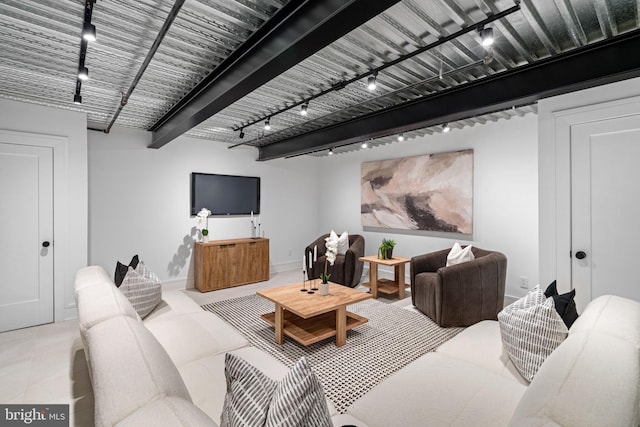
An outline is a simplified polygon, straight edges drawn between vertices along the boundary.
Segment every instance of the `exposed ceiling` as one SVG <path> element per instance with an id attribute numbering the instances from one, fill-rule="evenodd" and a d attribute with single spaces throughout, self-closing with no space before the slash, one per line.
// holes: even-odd
<path id="1" fill-rule="evenodd" d="M 0 5 L 0 97 L 86 112 L 90 129 L 107 130 L 121 107 L 114 124 L 154 131 L 154 147 L 160 147 L 181 133 L 233 146 L 240 144 L 259 147 L 260 160 L 322 152 L 332 146 L 337 152 L 353 149 L 365 139 L 374 145 L 391 142 L 402 131 L 408 138 L 439 131 L 446 121 L 456 128 L 537 111 L 535 101 L 541 97 L 639 75 L 640 0 L 415 0 L 387 1 L 186 0 L 124 106 L 122 101 L 176 2 L 168 0 L 100 0 L 93 6 L 92 23 L 96 25 L 98 40 L 88 44 L 85 64 L 91 76 L 82 86 L 83 105 L 73 105 L 85 0 L 1 0 Z M 478 27 L 493 28 L 495 42 L 489 49 L 481 46 Z M 376 91 L 369 91 L 365 83 L 373 70 L 378 70 Z M 307 116 L 300 116 L 301 103 L 310 98 Z M 262 124 L 269 117 L 272 130 L 265 131 Z"/>

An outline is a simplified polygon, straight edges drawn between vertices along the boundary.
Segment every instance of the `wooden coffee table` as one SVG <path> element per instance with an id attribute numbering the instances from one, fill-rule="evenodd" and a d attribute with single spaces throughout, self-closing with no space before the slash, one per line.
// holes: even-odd
<path id="1" fill-rule="evenodd" d="M 411 260 L 407 258 L 395 256 L 391 259 L 381 259 L 375 256 L 360 257 L 360 261 L 369 262 L 370 266 L 370 281 L 363 283 L 363 286 L 369 287 L 374 298 L 378 298 L 378 293 L 393 294 L 398 293 L 399 300 L 405 298 L 405 264 Z M 378 265 L 390 266 L 394 267 L 394 280 L 391 280 L 378 277 Z"/>
<path id="2" fill-rule="evenodd" d="M 312 294 L 300 291 L 303 283 L 297 283 L 289 285 L 257 291 L 258 295 L 275 303 L 275 311 L 260 316 L 275 328 L 275 341 L 279 344 L 283 344 L 285 335 L 306 346 L 330 337 L 336 336 L 336 346 L 340 347 L 346 344 L 346 331 L 366 323 L 368 319 L 347 311 L 345 306 L 371 298 L 370 294 L 344 286 L 332 283 L 329 284 L 329 294 L 324 296 L 317 291 Z"/>

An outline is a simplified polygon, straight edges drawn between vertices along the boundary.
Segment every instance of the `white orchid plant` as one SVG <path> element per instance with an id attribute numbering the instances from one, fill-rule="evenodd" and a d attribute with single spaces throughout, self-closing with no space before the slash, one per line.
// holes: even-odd
<path id="1" fill-rule="evenodd" d="M 337 253 L 338 240 L 334 238 L 328 237 L 325 238 L 326 244 L 325 242 L 326 251 L 325 255 L 326 257 L 324 269 L 324 273 L 320 275 L 322 283 L 328 283 L 330 276 L 327 272 L 329 263 L 332 267 L 336 259 Z"/>
<path id="2" fill-rule="evenodd" d="M 203 236 L 207 236 L 209 231 L 208 230 L 208 218 L 211 214 L 210 210 L 206 208 L 202 208 L 198 213 L 195 218 L 197 224 L 201 226 L 201 231 Z"/>

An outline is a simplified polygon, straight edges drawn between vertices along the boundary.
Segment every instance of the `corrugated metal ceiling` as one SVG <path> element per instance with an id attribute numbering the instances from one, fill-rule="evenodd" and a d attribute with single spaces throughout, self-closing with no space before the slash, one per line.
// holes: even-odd
<path id="1" fill-rule="evenodd" d="M 475 0 L 402 0 L 394 6 L 223 110 L 186 133 L 193 136 L 234 144 L 239 143 L 260 146 L 501 72 L 633 30 L 640 27 L 639 2 L 635 0 Z M 82 87 L 83 105 L 79 108 L 73 104 L 84 3 L 78 0 L 1 0 L 0 5 L 0 49 L 2 53 L 0 91 L 2 97 L 87 112 L 90 128 L 104 129 L 112 118 L 173 4 L 170 0 L 100 0 L 95 4 L 92 21 L 98 30 L 98 41 L 88 45 L 86 64 L 90 71 L 90 79 Z M 117 125 L 148 129 L 187 93 L 285 4 L 286 0 L 187 0 L 117 121 Z M 366 90 L 366 78 L 310 102 L 308 116 L 301 116 L 298 108 L 274 115 L 278 111 L 348 79 L 384 64 L 511 7 L 520 3 L 521 10 L 492 24 L 496 43 L 488 50 L 480 45 L 478 32 L 474 31 L 379 72 L 375 92 Z M 531 106 L 457 122 L 455 127 L 536 110 Z M 261 121 L 270 115 L 272 130 L 265 133 Z M 434 131 L 426 128 L 407 135 L 417 135 Z M 244 126 L 245 139 L 239 140 L 238 129 Z"/>

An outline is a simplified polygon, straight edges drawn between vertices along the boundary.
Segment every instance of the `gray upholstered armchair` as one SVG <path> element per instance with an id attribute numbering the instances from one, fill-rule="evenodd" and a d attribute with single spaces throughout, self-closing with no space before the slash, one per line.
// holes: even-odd
<path id="1" fill-rule="evenodd" d="M 450 250 L 448 249 L 413 257 L 410 262 L 411 297 L 413 305 L 441 326 L 445 327 L 460 326 L 468 326 L 483 320 L 496 320 L 498 312 L 503 309 L 506 277 L 507 259 L 502 253 L 471 247 L 476 260 L 446 267 L 447 256 Z"/>
<path id="2" fill-rule="evenodd" d="M 337 283 L 350 287 L 354 287 L 359 284 L 362 275 L 364 262 L 360 261 L 360 257 L 364 256 L 365 241 L 363 236 L 354 234 L 349 234 L 349 248 L 345 255 L 338 255 L 333 266 L 329 266 L 330 282 Z M 317 261 L 312 264 L 312 268 L 307 270 L 310 279 L 320 278 L 320 274 L 324 272 L 326 245 L 325 239 L 330 234 L 325 234 L 319 237 L 305 248 L 305 259 L 309 260 L 309 254 L 313 254 L 314 248 L 317 244 Z"/>

